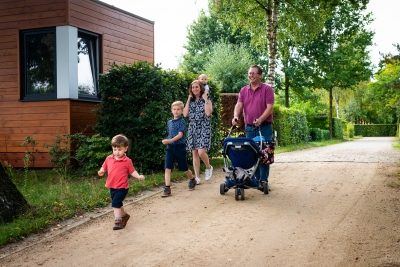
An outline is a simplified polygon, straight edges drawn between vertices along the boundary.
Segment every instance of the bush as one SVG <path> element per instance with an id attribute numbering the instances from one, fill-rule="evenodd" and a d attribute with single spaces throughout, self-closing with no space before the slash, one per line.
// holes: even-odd
<path id="1" fill-rule="evenodd" d="M 366 137 L 373 136 L 377 137 L 382 136 L 396 136 L 397 125 L 395 124 L 364 124 L 356 124 L 355 123 L 354 128 L 355 135 L 360 135 Z"/>
<path id="2" fill-rule="evenodd" d="M 343 125 L 345 125 L 345 122 L 342 120 L 338 118 L 333 118 L 333 137 L 339 139 L 343 139 L 344 132 L 343 129 Z"/>
<path id="3" fill-rule="evenodd" d="M 305 112 L 294 109 L 289 109 L 278 105 L 274 105 L 274 130 L 278 132 L 278 144 L 282 146 L 290 145 L 299 143 L 307 141 L 309 134 L 308 124 L 306 117 Z"/>
<path id="4" fill-rule="evenodd" d="M 143 172 L 149 172 L 163 169 L 165 146 L 160 142 L 167 134 L 166 123 L 171 117 L 170 105 L 173 101 L 180 100 L 185 103 L 187 98 L 189 85 L 194 80 L 195 76 L 187 74 L 183 74 L 172 71 L 163 71 L 158 67 L 145 62 L 139 62 L 132 65 L 113 66 L 108 73 L 100 77 L 100 90 L 102 101 L 99 108 L 98 119 L 96 127 L 101 136 L 110 137 L 120 133 L 124 134 L 132 141 L 128 155 L 133 159 L 136 168 Z M 211 96 L 214 106 L 212 121 L 213 141 L 211 155 L 220 148 L 218 130 L 219 120 L 219 97 L 218 90 L 214 89 Z"/>
<path id="5" fill-rule="evenodd" d="M 93 170 L 100 169 L 101 165 L 107 156 L 112 153 L 111 143 L 111 139 L 107 137 L 103 137 L 98 134 L 88 137 L 84 138 L 79 145 L 76 150 L 76 158 L 86 175 L 93 172 Z"/>

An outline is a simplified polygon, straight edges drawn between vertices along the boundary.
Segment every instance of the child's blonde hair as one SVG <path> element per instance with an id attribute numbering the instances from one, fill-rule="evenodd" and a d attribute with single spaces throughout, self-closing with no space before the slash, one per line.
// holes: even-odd
<path id="1" fill-rule="evenodd" d="M 122 134 L 118 134 L 112 138 L 111 143 L 112 147 L 128 147 L 129 143 L 129 142 L 128 138 L 124 135 Z"/>
<path id="2" fill-rule="evenodd" d="M 175 106 L 177 106 L 181 108 L 182 110 L 184 107 L 184 105 L 182 101 L 176 101 L 171 104 L 171 108 Z"/>

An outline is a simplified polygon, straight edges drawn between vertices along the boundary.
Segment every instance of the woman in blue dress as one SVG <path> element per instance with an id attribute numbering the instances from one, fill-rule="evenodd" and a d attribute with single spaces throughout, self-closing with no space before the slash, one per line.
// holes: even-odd
<path id="1" fill-rule="evenodd" d="M 189 87 L 189 95 L 185 106 L 183 112 L 184 117 L 188 117 L 189 122 L 186 145 L 187 150 L 192 152 L 193 163 L 193 167 L 197 184 L 200 184 L 200 164 L 202 160 L 206 167 L 205 172 L 205 180 L 209 180 L 212 176 L 213 167 L 210 165 L 208 153 L 211 146 L 211 115 L 213 111 L 212 103 L 205 91 L 203 84 L 198 80 L 194 80 Z"/>

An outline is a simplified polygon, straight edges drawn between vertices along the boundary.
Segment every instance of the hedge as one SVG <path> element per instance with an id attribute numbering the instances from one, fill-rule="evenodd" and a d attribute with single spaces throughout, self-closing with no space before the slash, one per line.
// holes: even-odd
<path id="1" fill-rule="evenodd" d="M 173 101 L 180 100 L 185 103 L 187 98 L 189 85 L 196 78 L 194 75 L 178 73 L 174 71 L 165 71 L 158 67 L 145 62 L 138 62 L 132 65 L 115 65 L 105 74 L 100 77 L 100 90 L 102 102 L 99 107 L 96 129 L 101 136 L 110 137 L 123 132 L 130 140 L 131 144 L 128 155 L 132 158 L 136 167 L 142 172 L 158 171 L 163 169 L 164 161 L 165 147 L 160 141 L 167 136 L 166 122 L 172 117 L 170 106 Z M 219 97 L 218 90 L 214 89 L 211 96 L 215 109 L 212 119 L 213 142 L 210 156 L 215 155 L 220 148 L 219 123 Z"/>

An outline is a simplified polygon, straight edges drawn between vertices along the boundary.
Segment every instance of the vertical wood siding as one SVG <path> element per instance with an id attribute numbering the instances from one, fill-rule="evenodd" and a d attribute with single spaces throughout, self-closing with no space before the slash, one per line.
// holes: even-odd
<path id="1" fill-rule="evenodd" d="M 27 136 L 32 137 L 37 143 L 35 150 L 35 167 L 51 167 L 48 151 L 48 146 L 54 144 L 56 136 L 80 132 L 93 134 L 96 117 L 96 103 L 84 102 L 76 100 L 63 100 L 28 102 L 20 102 L 19 45 L 19 34 L 20 30 L 69 25 L 93 32 L 101 35 L 101 71 L 106 72 L 112 64 L 130 64 L 140 60 L 154 63 L 154 23 L 147 20 L 112 7 L 98 1 L 89 0 L 0 0 L 0 161 L 6 161 L 15 167 L 23 167 L 23 158 L 25 151 L 33 149 L 21 146 Z"/>

